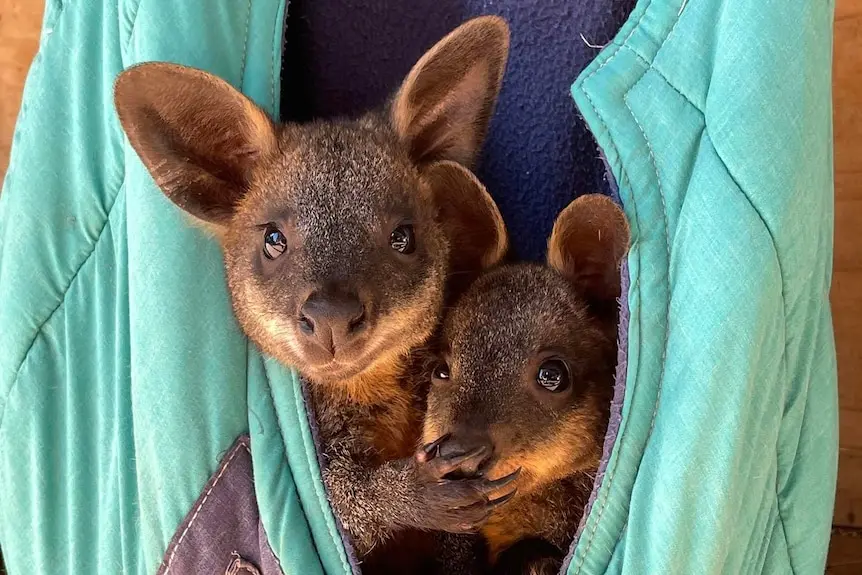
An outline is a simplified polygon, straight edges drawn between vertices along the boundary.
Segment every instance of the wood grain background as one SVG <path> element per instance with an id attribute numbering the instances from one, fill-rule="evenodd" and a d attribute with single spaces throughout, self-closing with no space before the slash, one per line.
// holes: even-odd
<path id="1" fill-rule="evenodd" d="M 840 442 L 839 477 L 834 520 L 836 525 L 852 528 L 862 528 L 862 0 L 837 0 L 835 22 L 834 55 L 835 225 L 834 277 L 831 295 L 838 355 L 840 409 Z M 38 45 L 43 2 L 36 0 L 0 0 L 0 176 L 5 174 L 11 140 L 25 76 Z M 829 572 L 837 574 L 862 573 L 862 539 L 851 529 L 836 530 L 831 549 Z"/>
<path id="2" fill-rule="evenodd" d="M 834 109 L 835 217 L 834 262 L 831 299 L 838 357 L 840 420 L 839 474 L 834 519 L 834 524 L 857 529 L 839 529 L 834 532 L 830 549 L 829 572 L 835 575 L 862 574 L 862 518 L 862 106 L 862 0 L 837 0 L 834 29 L 833 100 Z"/>
<path id="3" fill-rule="evenodd" d="M 0 0 L 0 176 L 5 175 L 15 120 L 19 111 L 23 83 L 31 61 L 37 50 L 40 36 L 43 0 Z"/>

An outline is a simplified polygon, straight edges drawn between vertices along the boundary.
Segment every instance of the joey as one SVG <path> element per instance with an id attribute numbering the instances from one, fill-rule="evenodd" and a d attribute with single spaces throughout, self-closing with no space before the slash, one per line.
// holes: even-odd
<path id="1" fill-rule="evenodd" d="M 444 319 L 441 342 L 442 359 L 434 370 L 424 428 L 424 440 L 434 444 L 433 454 L 455 459 L 460 454 L 485 453 L 485 458 L 469 477 L 502 478 L 521 470 L 515 482 L 507 482 L 506 506 L 489 506 L 489 516 L 481 528 L 495 570 L 501 573 L 557 573 L 578 526 L 599 463 L 612 394 L 615 363 L 616 301 L 620 294 L 619 265 L 628 247 L 629 233 L 624 214 L 611 200 L 597 194 L 576 199 L 558 217 L 549 242 L 547 265 L 525 263 L 500 266 L 479 276 Z"/>
<path id="2" fill-rule="evenodd" d="M 485 492 L 496 485 L 483 479 L 450 480 L 444 494 L 440 484 L 442 468 L 416 449 L 420 438 L 425 385 L 414 375 L 439 319 L 447 292 L 503 258 L 507 242 L 501 216 L 489 195 L 468 169 L 478 155 L 497 97 L 508 53 L 508 27 L 500 17 L 483 17 L 466 22 L 430 49 L 417 63 L 389 102 L 381 109 L 357 118 L 299 124 L 276 124 L 250 100 L 221 79 L 202 71 L 167 63 L 145 63 L 122 72 L 115 85 L 115 104 L 128 139 L 166 197 L 216 236 L 223 250 L 228 287 L 239 326 L 263 351 L 299 371 L 308 386 L 312 413 L 317 420 L 324 464 L 322 474 L 334 510 L 361 558 L 400 530 L 415 528 L 457 531 L 472 523 L 488 504 Z"/>

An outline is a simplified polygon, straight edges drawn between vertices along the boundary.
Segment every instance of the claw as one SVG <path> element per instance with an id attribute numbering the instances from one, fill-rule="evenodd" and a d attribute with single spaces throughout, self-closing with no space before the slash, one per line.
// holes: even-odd
<path id="1" fill-rule="evenodd" d="M 488 494 L 507 486 L 515 481 L 519 476 L 521 471 L 521 467 L 509 474 L 495 480 L 485 480 L 478 489 L 483 493 Z"/>
<path id="2" fill-rule="evenodd" d="M 501 506 L 513 498 L 518 492 L 517 488 L 514 488 L 513 490 L 495 499 L 489 501 L 487 505 L 492 510 L 496 508 Z"/>
<path id="3" fill-rule="evenodd" d="M 484 446 L 480 446 L 469 451 L 461 454 L 439 459 L 437 462 L 440 468 L 440 473 L 442 477 L 457 470 L 467 462 L 479 457 L 483 457 L 487 452 L 488 448 Z"/>
<path id="4" fill-rule="evenodd" d="M 451 511 L 470 514 L 470 512 L 481 511 L 481 516 L 475 519 L 459 524 L 456 528 L 463 532 L 472 533 L 479 532 L 481 528 L 490 518 L 497 506 L 489 507 L 489 502 L 486 498 L 484 501 L 475 503 L 462 507 L 453 508 Z M 506 500 L 510 497 L 507 493 Z M 500 505 L 505 502 L 504 500 Z"/>
<path id="5" fill-rule="evenodd" d="M 420 450 L 416 455 L 417 461 L 424 463 L 436 457 L 438 453 L 436 453 L 440 445 L 448 439 L 451 434 L 447 433 L 432 442 L 422 446 Z"/>

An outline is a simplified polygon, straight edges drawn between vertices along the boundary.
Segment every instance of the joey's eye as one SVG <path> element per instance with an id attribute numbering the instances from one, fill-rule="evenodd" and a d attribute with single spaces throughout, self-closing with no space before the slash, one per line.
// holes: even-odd
<path id="1" fill-rule="evenodd" d="M 536 380 L 538 385 L 547 390 L 553 392 L 561 392 L 567 389 L 570 385 L 570 373 L 567 365 L 563 360 L 557 359 L 552 359 L 544 362 L 540 365 L 537 373 Z"/>
<path id="2" fill-rule="evenodd" d="M 436 366 L 433 371 L 432 376 L 435 380 L 450 380 L 450 375 L 449 368 L 447 364 L 442 362 Z"/>
<path id="3" fill-rule="evenodd" d="M 408 224 L 400 225 L 393 230 L 390 235 L 389 241 L 392 248 L 402 254 L 407 255 L 412 254 L 415 250 L 415 238 L 413 226 Z"/>
<path id="4" fill-rule="evenodd" d="M 264 241 L 263 252 L 265 257 L 270 260 L 274 260 L 286 251 L 287 243 L 285 235 L 273 224 L 271 223 L 266 225 L 264 232 Z"/>

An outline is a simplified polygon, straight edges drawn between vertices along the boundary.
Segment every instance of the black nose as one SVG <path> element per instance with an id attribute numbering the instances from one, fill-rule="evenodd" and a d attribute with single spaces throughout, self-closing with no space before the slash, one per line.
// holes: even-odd
<path id="1" fill-rule="evenodd" d="M 472 462 L 476 468 L 470 469 L 462 469 L 468 473 L 475 473 L 480 465 L 493 456 L 493 446 L 492 442 L 488 436 L 475 430 L 454 431 L 439 447 L 439 456 L 443 458 L 450 458 L 455 457 L 469 453 L 481 452 L 484 456 L 475 460 Z"/>
<path id="2" fill-rule="evenodd" d="M 299 322 L 300 331 L 330 353 L 334 354 L 335 350 L 347 343 L 350 339 L 363 328 L 366 322 L 366 311 L 365 307 L 357 296 L 351 293 L 340 293 L 329 291 L 318 291 L 311 294 L 300 309 Z"/>

